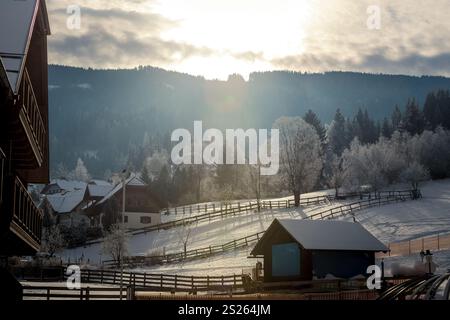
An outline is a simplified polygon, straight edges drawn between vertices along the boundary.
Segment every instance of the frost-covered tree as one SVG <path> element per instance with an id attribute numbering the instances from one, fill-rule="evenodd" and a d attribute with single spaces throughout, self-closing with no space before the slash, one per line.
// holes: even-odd
<path id="1" fill-rule="evenodd" d="M 339 190 L 343 185 L 348 173 L 348 168 L 344 166 L 344 162 L 342 158 L 336 155 L 332 155 L 332 158 L 330 159 L 329 170 L 326 176 L 329 186 L 335 190 L 335 195 L 337 198 L 339 194 Z"/>
<path id="2" fill-rule="evenodd" d="M 103 253 L 110 255 L 113 260 L 120 263 L 127 254 L 128 250 L 128 239 L 125 228 L 120 224 L 116 224 L 111 226 L 104 239 L 103 246 Z"/>
<path id="3" fill-rule="evenodd" d="M 85 165 L 81 158 L 78 158 L 76 167 L 75 168 L 73 173 L 73 177 L 75 180 L 89 182 L 91 178 Z"/>
<path id="4" fill-rule="evenodd" d="M 153 155 L 145 160 L 144 165 L 147 169 L 150 175 L 150 176 L 157 177 L 163 168 L 165 166 L 169 166 L 169 155 L 167 151 L 166 150 L 162 150 L 159 152 L 154 152 Z"/>
<path id="5" fill-rule="evenodd" d="M 429 174 L 427 169 L 421 164 L 417 162 L 413 162 L 407 166 L 401 174 L 401 180 L 405 182 L 410 183 L 413 189 L 413 190 L 417 190 L 420 182 L 424 181 L 429 179 Z"/>
<path id="6" fill-rule="evenodd" d="M 280 145 L 280 168 L 286 182 L 294 196 L 295 202 L 295 206 L 299 206 L 300 202 L 300 193 L 311 190 L 316 184 L 322 168 L 322 164 L 320 152 L 321 149 L 320 140 L 314 128 L 299 117 L 282 117 L 275 121 L 273 128 L 279 129 Z"/>
<path id="7" fill-rule="evenodd" d="M 43 231 L 43 235 L 41 247 L 41 252 L 47 253 L 51 259 L 54 255 L 63 250 L 67 244 L 60 229 L 59 225 L 55 224 L 48 225 Z"/>

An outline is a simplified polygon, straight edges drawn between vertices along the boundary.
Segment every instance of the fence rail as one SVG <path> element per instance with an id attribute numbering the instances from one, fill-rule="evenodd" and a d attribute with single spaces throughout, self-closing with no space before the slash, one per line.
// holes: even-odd
<path id="1" fill-rule="evenodd" d="M 185 252 L 171 253 L 163 255 L 145 256 L 134 256 L 125 258 L 122 262 L 123 265 L 129 267 L 135 267 L 143 265 L 151 265 L 175 262 L 179 262 L 185 260 L 199 258 L 203 258 L 228 251 L 246 247 L 258 241 L 265 231 L 263 231 L 241 238 L 233 240 L 221 245 L 217 245 L 189 250 Z M 332 219 L 350 214 L 353 212 L 372 207 L 388 204 L 395 202 L 404 201 L 409 198 L 414 199 L 413 191 L 392 191 L 383 195 L 378 198 L 370 198 L 332 208 L 314 214 L 305 219 Z M 105 260 L 102 264 L 106 267 L 115 267 L 119 266 L 118 261 L 112 260 Z"/>
<path id="2" fill-rule="evenodd" d="M 55 300 L 119 300 L 127 298 L 127 291 L 116 287 L 90 287 L 75 289 L 70 289 L 66 287 L 52 286 L 23 286 L 23 297 L 26 299 Z"/>
<path id="3" fill-rule="evenodd" d="M 396 242 L 388 244 L 389 252 L 385 254 L 378 254 L 377 257 L 398 256 L 405 256 L 418 253 L 422 251 L 429 250 L 433 251 L 446 250 L 450 250 L 450 234 L 439 234 L 439 233 L 435 235 L 417 238 L 404 241 Z"/>
<path id="4" fill-rule="evenodd" d="M 162 274 L 157 274 L 133 272 L 125 272 L 121 273 L 120 271 L 103 269 L 99 270 L 84 269 L 81 273 L 81 281 L 89 283 L 95 283 L 117 285 L 131 286 L 144 288 L 149 291 L 172 292 L 183 292 L 212 291 L 232 291 L 243 287 L 244 279 L 247 275 L 207 276 L 190 276 Z"/>

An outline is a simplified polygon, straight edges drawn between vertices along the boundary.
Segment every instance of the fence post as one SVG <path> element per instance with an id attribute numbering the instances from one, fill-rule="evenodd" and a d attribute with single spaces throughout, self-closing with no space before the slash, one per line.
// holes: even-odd
<path id="1" fill-rule="evenodd" d="M 440 235 L 438 232 L 437 239 L 437 250 L 440 250 Z"/>
<path id="2" fill-rule="evenodd" d="M 50 299 L 50 288 L 47 288 L 47 294 L 46 292 L 47 296 L 47 301 L 51 300 Z"/>
<path id="3" fill-rule="evenodd" d="M 237 285 L 236 274 L 233 274 L 233 279 L 235 287 Z"/>
<path id="4" fill-rule="evenodd" d="M 163 274 L 161 274 L 160 277 L 160 288 L 163 289 Z"/>
<path id="5" fill-rule="evenodd" d="M 176 291 L 177 288 L 177 276 L 175 273 L 175 282 L 174 285 Z"/>
<path id="6" fill-rule="evenodd" d="M 144 272 L 144 281 L 143 286 L 146 287 L 146 272 Z"/>
<path id="7" fill-rule="evenodd" d="M 103 283 L 103 269 L 101 269 L 101 278 L 100 283 Z"/>
<path id="8" fill-rule="evenodd" d="M 191 279 L 191 287 L 193 291 L 194 289 L 194 277 L 192 274 Z"/>
<path id="9" fill-rule="evenodd" d="M 90 291 L 89 286 L 86 288 L 85 300 L 89 300 Z"/>
<path id="10" fill-rule="evenodd" d="M 210 284 L 209 286 L 210 281 L 209 276 L 210 275 L 207 275 L 207 288 L 209 289 Z"/>

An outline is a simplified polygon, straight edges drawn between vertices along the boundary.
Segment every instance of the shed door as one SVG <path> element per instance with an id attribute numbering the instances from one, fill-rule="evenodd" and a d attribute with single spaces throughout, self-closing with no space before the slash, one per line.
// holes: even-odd
<path id="1" fill-rule="evenodd" d="M 282 244 L 272 245 L 272 276 L 275 277 L 300 276 L 300 251 L 299 247 L 297 243 L 288 243 Z"/>

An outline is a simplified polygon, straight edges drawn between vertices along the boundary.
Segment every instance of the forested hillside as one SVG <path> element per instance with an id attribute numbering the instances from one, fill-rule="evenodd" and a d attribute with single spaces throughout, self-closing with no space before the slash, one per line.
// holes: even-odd
<path id="1" fill-rule="evenodd" d="M 106 170 L 117 170 L 126 163 L 131 154 L 144 144 L 150 145 L 153 150 L 163 149 L 170 150 L 170 133 L 175 128 L 192 128 L 193 120 L 203 120 L 204 126 L 222 128 L 251 127 L 260 128 L 271 127 L 274 121 L 281 116 L 303 116 L 308 109 L 312 109 L 323 123 L 330 123 L 338 107 L 344 117 L 353 117 L 359 109 L 366 110 L 371 118 L 382 123 L 385 116 L 390 118 L 396 104 L 403 110 L 409 98 L 415 98 L 418 105 L 423 106 L 427 94 L 432 91 L 450 88 L 450 79 L 441 77 L 417 77 L 335 72 L 320 74 L 305 74 L 290 72 L 273 72 L 253 73 L 247 82 L 238 75 L 230 76 L 229 81 L 212 81 L 197 77 L 150 67 L 128 70 L 97 70 L 58 66 L 49 66 L 51 169 L 61 163 L 70 168 L 74 167 L 78 158 L 82 158 L 92 175 L 102 177 Z"/>

